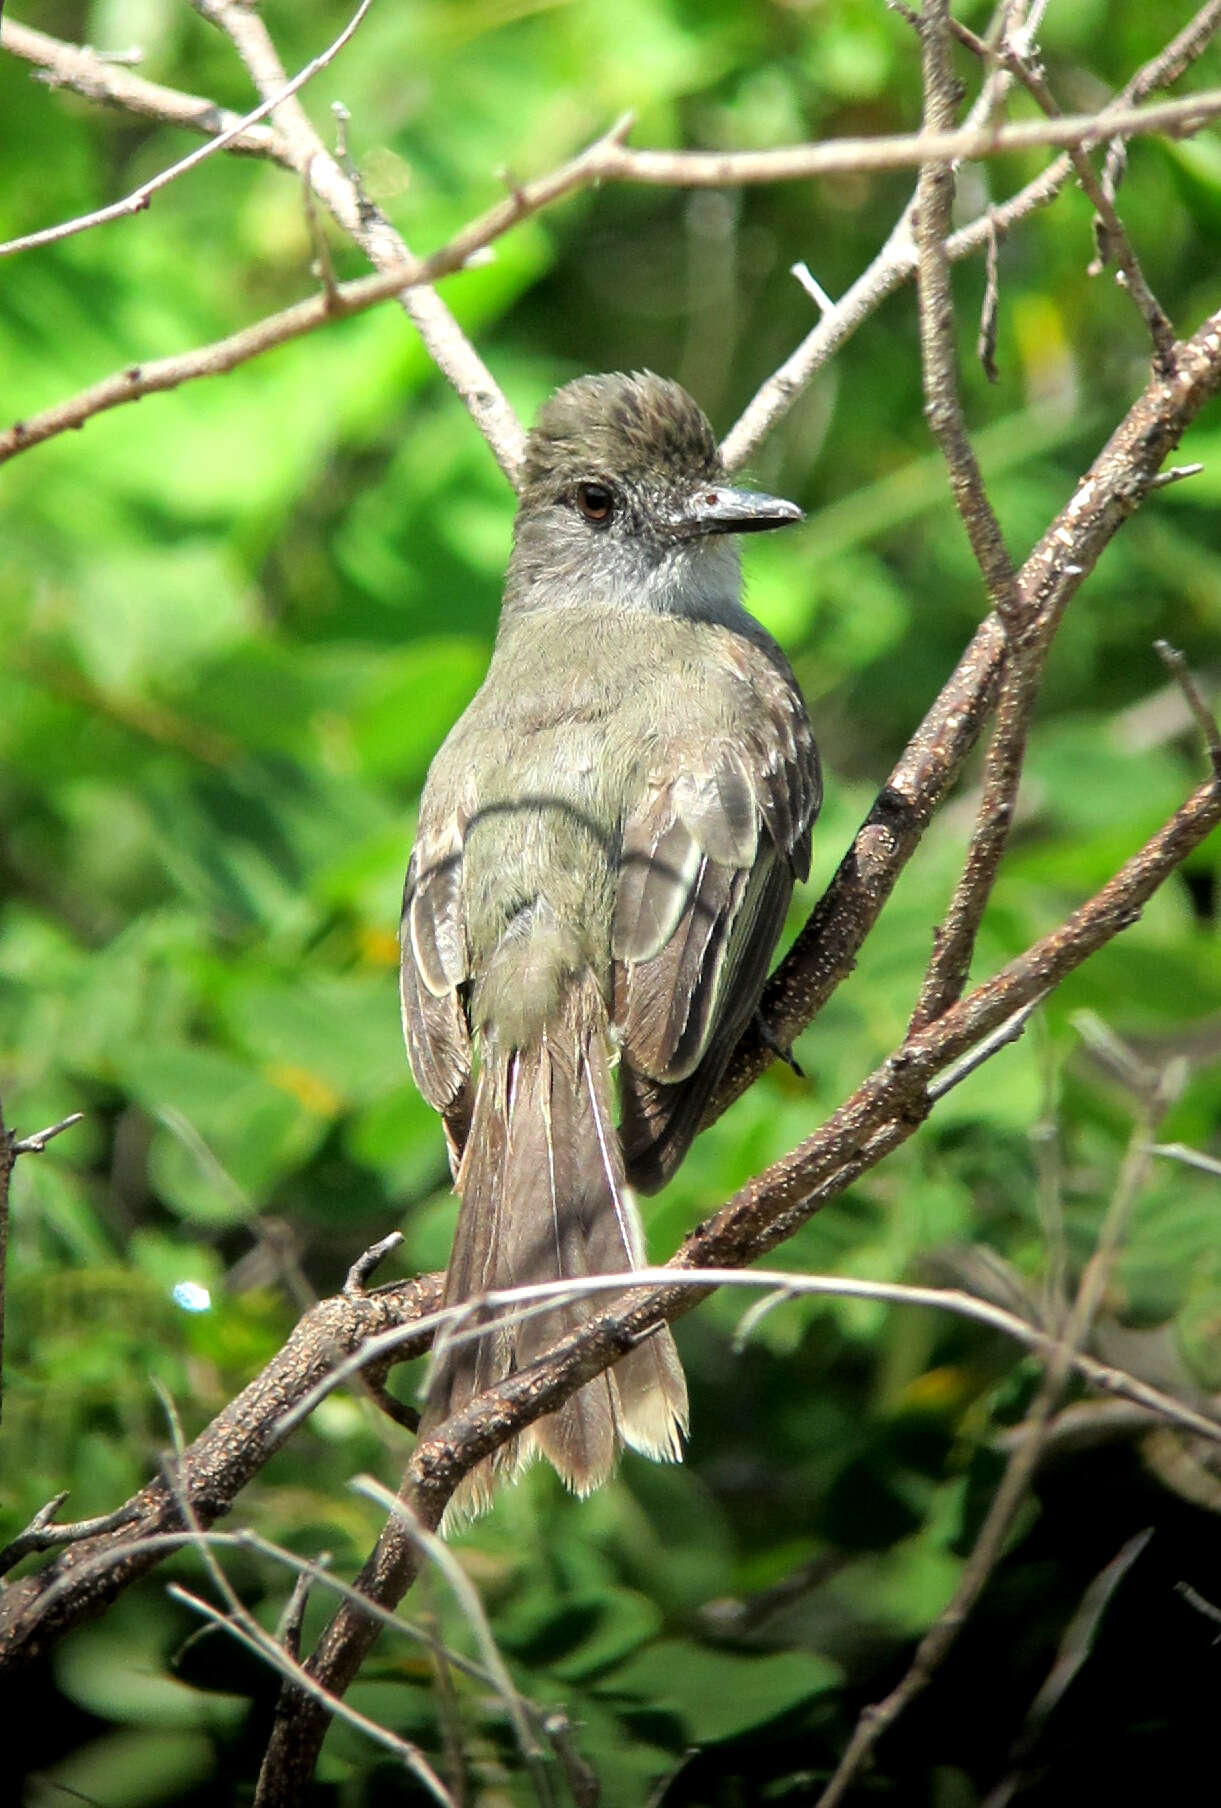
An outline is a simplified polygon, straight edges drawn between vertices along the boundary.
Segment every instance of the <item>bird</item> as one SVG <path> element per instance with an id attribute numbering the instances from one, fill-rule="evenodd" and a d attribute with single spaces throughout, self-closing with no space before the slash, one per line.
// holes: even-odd
<path id="1" fill-rule="evenodd" d="M 756 1007 L 796 880 L 806 879 L 822 791 L 819 760 L 805 703 L 784 652 L 743 606 L 737 537 L 801 521 L 794 503 L 730 485 L 707 417 L 678 383 L 647 371 L 579 377 L 551 395 L 527 437 L 498 630 L 486 679 L 430 764 L 402 899 L 401 998 L 407 1052 L 417 1088 L 443 1119 L 459 1208 L 443 1303 L 456 1308 L 493 1289 L 630 1271 L 644 1264 L 644 1245 L 635 1193 L 656 1191 L 678 1167 Z M 542 1454 L 577 1495 L 605 1482 L 625 1444 L 659 1460 L 679 1460 L 688 1425 L 688 1392 L 672 1334 L 664 1325 L 467 1474 L 450 1508 L 460 1518 L 486 1509 L 496 1482 Z M 492 1385 L 527 1367 L 606 1302 L 578 1295 L 442 1339 L 434 1353 L 420 1436 L 428 1436 Z"/>

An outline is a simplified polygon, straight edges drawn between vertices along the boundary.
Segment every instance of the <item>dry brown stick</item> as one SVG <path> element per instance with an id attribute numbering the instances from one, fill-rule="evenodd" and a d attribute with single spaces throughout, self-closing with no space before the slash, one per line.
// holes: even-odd
<path id="1" fill-rule="evenodd" d="M 1118 106 L 1089 115 L 1066 115 L 1056 120 L 1023 121 L 993 128 L 980 127 L 795 145 L 748 152 L 643 150 L 623 146 L 607 155 L 602 177 L 651 186 L 690 188 L 716 188 L 761 185 L 852 173 L 871 173 L 922 166 L 928 161 L 975 160 L 1036 148 L 1086 147 L 1114 137 L 1127 138 L 1150 134 L 1178 136 L 1196 129 L 1221 113 L 1221 91 L 1211 87 L 1195 95 L 1144 107 Z"/>
<path id="2" fill-rule="evenodd" d="M 195 1539 L 195 1530 L 165 1530 L 174 1518 L 151 1518 L 143 1491 L 108 1514 L 69 1524 L 57 1519 L 67 1493 L 54 1496 L 0 1555 L 0 1577 L 30 1555 L 88 1543 L 72 1565 L 61 1565 L 49 1586 L 26 1598 L 5 1599 L 0 1615 L 0 1672 L 19 1665 L 96 1611 L 95 1578 L 106 1575 L 115 1595 L 153 1565 Z M 430 1343 L 440 1322 L 454 1314 L 428 1305 L 440 1297 L 443 1275 L 418 1277 L 416 1296 L 405 1295 L 402 1287 L 378 1290 L 385 1316 L 354 1327 L 351 1354 L 338 1353 L 320 1379 L 310 1379 L 316 1346 L 294 1334 L 292 1348 L 273 1359 L 282 1381 L 277 1390 L 253 1383 L 245 1433 L 260 1465 L 333 1389 L 358 1379 L 368 1385 L 370 1372 L 410 1359 Z M 771 1300 L 826 1296 L 864 1299 L 949 1312 L 1004 1334 L 1036 1354 L 1049 1355 L 1056 1341 L 1042 1326 L 996 1303 L 955 1289 L 761 1270 L 700 1268 L 681 1276 L 671 1268 L 640 1270 L 641 1285 L 770 1288 Z M 1145 1429 L 1157 1422 L 1221 1443 L 1221 1424 L 1134 1376 L 1079 1351 L 1073 1361 L 1084 1382 L 1111 1397 L 1129 1417 L 1124 1423 Z M 211 1517 L 221 1514 L 251 1476 L 239 1468 L 217 1471 L 211 1430 L 180 1454 L 178 1494 L 196 1498 L 203 1474 L 211 1475 Z M 546 1288 L 511 1289 L 486 1297 L 486 1307 L 518 1317 L 543 1294 L 552 1302 L 561 1284 Z M 569 1293 L 624 1293 L 620 1277 L 598 1277 L 566 1286 Z M 53 1612 L 55 1626 L 45 1639 L 18 1633 L 18 1621 Z M 961 1063 L 927 1089 L 935 1099 L 965 1071 Z M 994 1054 L 1011 1036 L 989 1036 L 976 1052 Z M 229 1541 L 260 1543 L 251 1533 L 222 1534 Z M 376 1244 L 354 1268 L 354 1275 L 377 1256 Z M 117 1543 L 102 1535 L 123 1530 L 128 1535 Z M 351 1283 L 342 1290 L 344 1299 L 354 1298 Z M 1153 1144 L 1148 1153 L 1159 1157 L 1166 1151 Z M 344 1587 L 330 1578 L 327 1585 L 343 1593 Z M 836 1191 L 846 1183 L 836 1174 Z"/>
<path id="3" fill-rule="evenodd" d="M 1191 132 L 1221 114 L 1221 90 L 1215 89 L 1146 107 L 1117 102 L 1095 114 L 1064 115 L 1056 119 L 1024 121 L 995 128 L 969 127 L 929 136 L 919 133 L 797 144 L 756 151 L 675 151 L 620 148 L 608 151 L 598 177 L 651 186 L 719 188 L 805 180 L 823 176 L 917 168 L 927 159 L 960 160 L 990 157 L 1037 148 L 1062 148 L 1154 134 L 1176 136 Z M 258 66 L 271 83 L 285 77 L 268 36 L 245 30 L 237 14 L 248 11 L 233 0 L 191 0 L 198 10 L 233 37 L 248 68 Z M 102 98 L 126 104 L 118 82 Z M 28 54 L 16 37 L 8 46 L 18 55 Z M 1174 78 L 1163 73 L 1161 82 Z"/>
<path id="4" fill-rule="evenodd" d="M 984 580 L 991 606 L 1010 630 L 1018 625 L 1021 615 L 1015 572 L 966 431 L 958 381 L 952 292 L 945 243 L 949 235 L 955 176 L 951 162 L 925 162 L 917 189 L 917 239 L 919 315 L 926 418 L 947 463 L 953 496 Z M 957 88 L 951 67 L 948 0 L 925 0 L 920 26 L 925 97 L 925 135 L 936 136 L 951 131 L 957 108 Z"/>
<path id="5" fill-rule="evenodd" d="M 707 1122 L 720 1116 L 774 1058 L 774 1042 L 788 1048 L 855 965 L 856 956 L 912 852 L 981 733 L 998 682 L 1006 641 L 998 616 L 986 618 L 886 782 L 821 899 L 765 989 L 762 1011 L 771 1032 L 767 1042 L 753 1033 L 744 1038 L 710 1108 Z M 1023 610 L 1037 611 L 1040 635 L 1049 635 L 1120 525 L 1143 502 L 1161 467 L 1201 408 L 1221 390 L 1221 312 L 1216 312 L 1189 340 L 1178 345 L 1172 374 L 1155 373 L 1023 566 L 1019 579 Z"/>
<path id="6" fill-rule="evenodd" d="M 778 420 L 805 389 L 815 374 L 888 295 L 913 276 L 917 266 L 914 233 L 917 203 L 914 191 L 880 251 L 837 303 L 821 306 L 818 323 L 783 363 L 767 377 L 723 441 L 721 450 L 728 469 L 733 472 L 747 462 Z M 968 113 L 967 126 L 991 123 L 1011 77 L 996 64 Z M 1033 183 L 1021 192 L 1030 196 L 1029 212 L 1053 199 L 1059 187 L 1037 190 Z M 1002 27 L 1012 9 L 1006 0 L 1001 0 L 988 34 Z M 960 242 L 957 250 L 946 247 L 949 258 L 967 255 L 967 230 L 954 236 Z M 917 25 L 916 17 L 891 0 L 892 8 Z M 1023 216 L 1019 210 L 1007 224 Z"/>
<path id="7" fill-rule="evenodd" d="M 958 1289 L 760 1268 L 681 1267 L 682 1252 L 667 1266 L 634 1269 L 630 1279 L 621 1273 L 492 1290 L 458 1307 L 445 1307 L 407 1326 L 371 1336 L 296 1402 L 281 1419 L 279 1430 L 288 1434 L 336 1388 L 368 1372 L 371 1365 L 401 1361 L 400 1351 L 447 1326 L 452 1346 L 552 1309 L 558 1300 L 620 1297 L 644 1288 L 767 1289 L 767 1296 L 746 1312 L 734 1337 L 737 1345 L 756 1321 L 784 1300 L 825 1297 L 866 1300 L 889 1305 L 908 1305 L 945 1312 L 998 1331 L 1039 1354 L 1049 1357 L 1057 1339 L 1032 1312 L 1018 1313 L 992 1299 Z M 1134 1421 L 1148 1429 L 1151 1419 L 1221 1444 L 1221 1421 L 1131 1375 L 1077 1351 L 1073 1360 L 1083 1379 L 1124 1405 Z M 993 1033 L 926 1088 L 933 1104 L 1017 1036 Z M 57 1527 L 41 1533 L 35 1548 L 49 1547 L 76 1528 Z M 1168 1146 L 1152 1145 L 1149 1154 L 1163 1157 Z M 1033 1003 L 1014 1015 L 1029 1019 Z"/>
<path id="8" fill-rule="evenodd" d="M 43 73 L 37 78 L 52 88 L 67 88 L 95 102 L 117 107 L 135 115 L 212 136 L 231 132 L 242 116 L 210 100 L 146 80 L 86 47 L 78 46 L 6 18 L 0 21 L 0 48 L 35 66 Z M 225 147 L 233 154 L 256 156 L 293 167 L 282 133 L 267 123 L 248 126 Z"/>
<path id="9" fill-rule="evenodd" d="M 1023 1426 L 1023 1436 L 1010 1455 L 954 1594 L 920 1641 L 909 1669 L 884 1700 L 865 1709 L 832 1777 L 818 1799 L 816 1808 L 837 1808 L 880 1737 L 930 1683 L 952 1647 L 998 1565 L 1015 1518 L 1041 1460 L 1047 1433 L 1077 1352 L 1086 1342 L 1135 1202 L 1146 1184 L 1153 1164 L 1148 1145 L 1172 1097 L 1167 1086 L 1145 1105 L 1133 1130 L 1096 1247 L 1084 1271 L 1065 1328 L 1046 1366 L 1042 1384 Z"/>
<path id="10" fill-rule="evenodd" d="M 443 1808 L 459 1808 L 418 1748 L 329 1694 L 310 1679 L 298 1659 L 300 1621 L 304 1611 L 308 1582 L 300 1573 L 283 1617 L 284 1635 L 268 1633 L 237 1595 L 197 1512 L 192 1498 L 190 1464 L 177 1413 L 168 1395 L 162 1395 L 169 1416 L 174 1448 L 162 1459 L 162 1475 L 177 1521 L 182 1525 L 224 1607 L 221 1611 L 172 1583 L 169 1592 L 242 1643 L 296 1686 L 311 1690 L 321 1709 L 356 1724 L 361 1731 L 394 1753 L 406 1769 Z"/>
<path id="11" fill-rule="evenodd" d="M 457 392 L 511 484 L 515 481 L 524 445 L 524 430 L 494 377 L 440 296 L 426 283 L 404 293 L 401 302 L 435 364 Z M 295 97 L 276 110 L 276 123 L 284 133 L 296 168 L 343 230 L 361 247 L 378 270 L 401 265 L 411 257 L 410 248 L 330 153 Z M 259 13 L 239 0 L 191 0 L 196 9 L 228 35 L 263 98 L 283 86 L 283 70 L 271 37 Z"/>
<path id="12" fill-rule="evenodd" d="M 288 337 L 315 329 L 327 316 L 321 312 L 295 317 L 290 311 L 179 359 L 134 366 L 0 435 L 0 460 L 77 425 L 103 410 L 200 376 L 227 370 Z M 490 375 L 429 285 L 460 264 L 445 258 L 402 264 L 404 285 L 422 268 L 427 277 L 404 301 L 444 374 L 454 383 L 507 475 L 514 478 L 523 441 L 521 430 Z M 724 452 L 732 468 L 743 462 L 824 358 L 915 268 L 905 220 L 872 268 L 817 328 L 819 355 L 789 361 L 769 382 L 767 409 L 753 404 L 725 441 Z M 512 224 L 576 188 L 607 180 L 659 180 L 652 158 L 664 153 L 633 152 L 621 142 L 628 120 L 601 139 L 599 146 L 520 190 L 453 241 L 480 249 Z M 362 198 L 319 140 L 294 98 L 284 104 L 298 115 L 293 130 L 281 130 L 276 155 L 291 167 L 306 171 L 319 198 L 383 269 L 397 270 L 403 243 Z M 1087 139 L 1187 124 L 1221 110 L 1221 95 L 1207 94 L 1165 110 L 1147 109 L 1141 115 L 1118 103 L 1088 121 L 1055 121 L 1058 134 L 1071 140 L 1079 127 Z M 907 167 L 918 161 L 924 141 L 919 135 L 795 148 L 818 156 L 816 166 L 828 172 L 853 168 L 863 145 L 869 167 Z M 232 0 L 209 0 L 209 15 L 226 19 L 249 61 L 272 83 L 279 64 L 258 14 Z M 994 133 L 947 134 L 931 146 L 951 154 L 993 154 L 1031 142 L 1029 133 L 1012 140 L 1006 127 Z M 1064 178 L 1053 169 L 991 215 L 998 233 L 1056 193 Z M 983 246 L 988 235 L 978 222 L 950 240 L 949 255 L 955 259 Z M 168 91 L 167 115 L 179 123 L 191 122 L 195 98 Z M 706 186 L 710 171 L 699 161 L 689 168 L 675 167 L 674 180 Z M 728 181 L 769 180 L 765 169 L 734 162 Z M 112 83 L 104 98 L 122 102 L 122 86 Z M 151 95 L 144 93 L 139 111 L 152 111 Z M 481 228 L 491 218 L 500 221 L 491 233 Z M 144 372 L 155 372 L 155 383 L 142 381 Z M 367 292 L 380 300 L 386 291 Z"/>
<path id="13" fill-rule="evenodd" d="M 1006 631 L 1007 648 L 996 721 L 986 760 L 981 801 L 963 869 L 944 922 L 935 937 L 933 953 L 912 1020 L 913 1029 L 933 1019 L 962 993 L 982 916 L 995 881 L 1013 817 L 1031 717 L 1050 640 L 1035 641 L 1022 635 L 1029 622 L 1010 557 L 967 433 L 958 380 L 953 305 L 946 249 L 955 184 L 950 165 L 929 165 L 922 171 L 917 194 L 919 221 L 917 236 L 920 331 L 927 417 L 947 463 L 952 491 L 995 613 Z M 949 124 L 955 112 L 955 87 L 950 56 L 951 19 L 947 0 L 927 0 L 920 21 L 927 126 L 936 130 Z"/>
<path id="14" fill-rule="evenodd" d="M 1004 659 L 995 722 L 985 758 L 979 805 L 965 860 L 944 919 L 934 932 L 933 951 L 910 1025 L 916 1030 L 934 1019 L 960 996 L 968 978 L 978 931 L 997 876 L 1014 818 L 1031 719 L 1039 689 L 1046 650 L 1029 644 L 1015 645 L 1011 640 Z"/>
<path id="15" fill-rule="evenodd" d="M 442 1277 L 433 1275 L 365 1293 L 351 1290 L 322 1302 L 305 1314 L 278 1355 L 188 1448 L 185 1461 L 191 1504 L 200 1524 L 207 1525 L 230 1508 L 238 1493 L 284 1441 L 279 1428 L 288 1408 L 341 1358 L 380 1330 L 411 1323 L 439 1305 Z M 150 1537 L 182 1527 L 171 1489 L 160 1478 L 147 1485 L 122 1511 L 124 1523 L 116 1532 L 74 1540 L 50 1567 L 10 1585 L 0 1597 L 0 1670 L 27 1662 L 47 1648 L 66 1627 L 99 1615 L 128 1584 L 158 1561 L 162 1550 Z"/>
<path id="16" fill-rule="evenodd" d="M 913 197 L 875 260 L 757 392 L 723 442 L 722 453 L 730 469 L 737 469 L 749 460 L 775 424 L 807 386 L 813 376 L 880 303 L 916 274 L 916 254 L 912 231 Z M 945 250 L 953 263 L 985 247 L 991 234 L 1001 239 L 1022 219 L 1054 200 L 1074 171 L 1070 157 L 1065 153 L 1023 189 L 951 236 Z M 1204 51 L 1221 24 L 1221 0 L 1211 0 L 1153 60 L 1141 67 L 1099 117 L 1105 121 L 1109 108 L 1128 107 L 1179 78 Z"/>
<path id="17" fill-rule="evenodd" d="M 1173 326 L 1152 291 L 1103 180 L 1098 176 L 1087 153 L 1076 146 L 1067 153 L 1083 190 L 1094 205 L 1100 236 L 1099 270 L 1112 259 L 1117 264 L 1123 286 L 1127 288 L 1150 333 L 1156 359 L 1163 363 L 1170 355 L 1175 339 Z M 1041 67 L 1029 57 L 1024 57 L 1003 41 L 995 55 L 1024 85 L 1048 118 L 1061 115 Z"/>
<path id="18" fill-rule="evenodd" d="M 600 160 L 604 139 L 571 161 L 480 215 L 430 258 L 390 266 L 377 274 L 337 286 L 258 321 L 208 346 L 116 372 L 81 393 L 0 431 L 0 464 L 63 432 L 79 428 L 99 413 L 200 377 L 225 374 L 251 358 L 301 336 L 334 319 L 346 317 L 462 268 L 474 255 L 523 218 L 583 181 L 586 169 Z"/>
<path id="19" fill-rule="evenodd" d="M 928 1082 L 1030 999 L 1053 987 L 1092 953 L 1136 920 L 1145 901 L 1221 820 L 1221 781 L 1213 776 L 1100 892 L 1058 928 L 895 1052 L 809 1140 L 759 1176 L 686 1241 L 675 1262 L 689 1267 L 742 1265 L 767 1252 L 915 1130 L 928 1112 Z M 676 1287 L 653 1289 L 632 1306 L 598 1314 L 529 1368 L 491 1389 L 417 1448 L 399 1496 L 421 1524 L 434 1530 L 458 1480 L 475 1464 L 619 1357 L 662 1318 L 673 1319 L 696 1305 L 702 1293 Z M 259 1808 L 277 1808 L 295 1802 L 311 1777 L 327 1719 L 314 1701 L 290 1692 L 281 1700 L 256 1799 Z M 377 1623 L 346 1602 L 331 1620 L 307 1666 L 312 1677 L 334 1695 L 345 1692 L 377 1635 Z M 419 1553 L 397 1525 L 388 1523 L 356 1581 L 358 1591 L 383 1607 L 396 1604 L 415 1576 Z"/>
<path id="20" fill-rule="evenodd" d="M 128 195 L 91 212 L 0 244 L 0 258 L 55 243 L 100 225 L 146 210 L 153 196 L 191 170 L 234 143 L 249 129 L 296 93 L 339 54 L 353 36 L 373 0 L 361 0 L 355 13 L 337 37 L 291 79 L 287 79 L 255 108 L 183 158 L 142 183 Z"/>

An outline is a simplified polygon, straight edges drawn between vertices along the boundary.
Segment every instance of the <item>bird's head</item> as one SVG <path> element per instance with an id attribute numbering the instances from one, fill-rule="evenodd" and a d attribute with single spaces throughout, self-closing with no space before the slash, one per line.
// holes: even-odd
<path id="1" fill-rule="evenodd" d="M 711 426 L 697 404 L 677 383 L 642 372 L 582 377 L 561 388 L 544 406 L 527 441 L 506 604 L 516 609 L 579 603 L 619 606 L 636 611 L 693 614 L 737 604 L 739 581 L 737 556 L 730 535 L 771 529 L 802 519 L 794 503 L 728 485 Z"/>

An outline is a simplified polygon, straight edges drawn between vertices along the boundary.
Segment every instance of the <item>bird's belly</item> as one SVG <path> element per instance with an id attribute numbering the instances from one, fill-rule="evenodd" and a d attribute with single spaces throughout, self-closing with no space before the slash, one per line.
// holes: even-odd
<path id="1" fill-rule="evenodd" d="M 494 949 L 520 914 L 543 904 L 574 933 L 589 962 L 600 967 L 609 957 L 609 937 L 613 898 L 613 873 L 618 855 L 619 826 L 607 809 L 595 749 L 569 744 L 561 761 L 558 748 L 537 745 L 551 737 L 535 735 L 530 746 L 486 776 L 475 812 L 468 820 L 464 840 L 464 900 L 472 952 Z"/>

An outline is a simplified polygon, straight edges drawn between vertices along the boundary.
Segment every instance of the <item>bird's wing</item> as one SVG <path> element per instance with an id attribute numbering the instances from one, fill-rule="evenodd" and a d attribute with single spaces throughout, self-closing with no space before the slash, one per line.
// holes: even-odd
<path id="1" fill-rule="evenodd" d="M 755 731 L 705 750 L 698 763 L 655 775 L 641 804 L 625 823 L 611 947 L 615 966 L 615 1016 L 625 1054 L 634 1066 L 654 1079 L 673 1083 L 687 1078 L 698 1066 L 719 1028 L 743 1007 L 753 1010 L 772 949 L 780 932 L 793 878 L 808 873 L 811 827 L 820 797 L 817 760 L 803 708 L 779 689 L 766 710 L 756 710 Z"/>
<path id="2" fill-rule="evenodd" d="M 706 748 L 696 763 L 682 764 L 682 735 L 673 742 L 669 771 L 656 772 L 641 804 L 626 822 L 613 928 L 614 1015 L 622 1050 L 623 1134 L 630 1175 L 644 1189 L 657 1185 L 674 1169 L 696 1131 L 702 1111 L 754 1011 L 796 878 L 809 871 L 811 831 L 821 798 L 819 767 L 809 723 L 795 687 L 778 680 L 755 694 L 747 731 Z"/>
<path id="3" fill-rule="evenodd" d="M 400 982 L 403 1024 L 410 1064 L 419 1092 L 445 1119 L 452 1161 L 460 1159 L 470 1121 L 471 1093 L 471 1045 L 462 992 L 470 972 L 462 888 L 464 821 L 459 813 L 439 825 L 423 811 L 405 882 L 400 934 L 401 948 Z"/>

